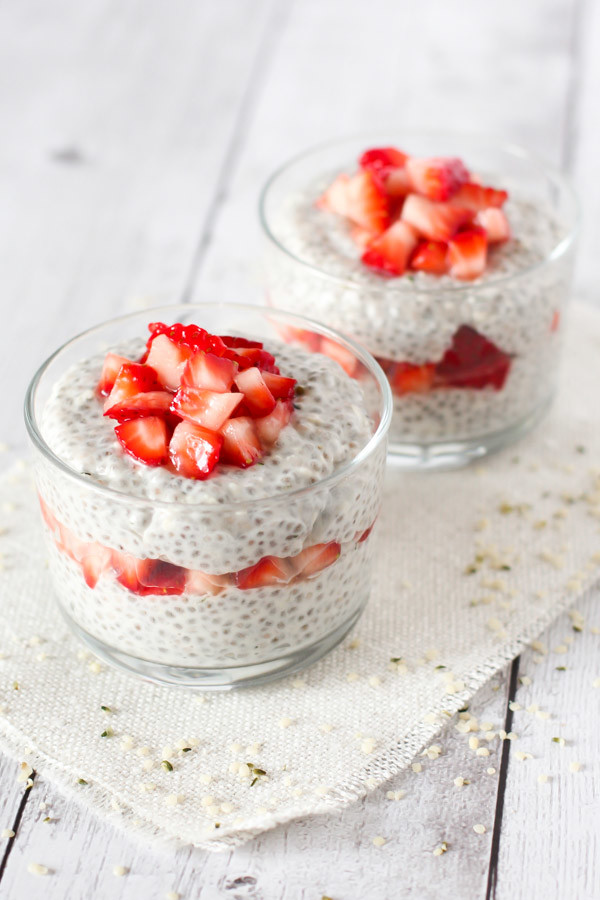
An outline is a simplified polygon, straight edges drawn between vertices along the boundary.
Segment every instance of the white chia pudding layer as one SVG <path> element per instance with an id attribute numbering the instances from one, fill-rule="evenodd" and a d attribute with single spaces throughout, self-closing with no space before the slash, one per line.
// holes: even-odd
<path id="1" fill-rule="evenodd" d="M 55 517 L 82 541 L 93 541 L 140 558 L 162 559 L 180 566 L 221 575 L 252 565 L 264 556 L 291 557 L 310 545 L 335 540 L 343 545 L 372 524 L 379 509 L 380 487 L 385 461 L 385 447 L 381 446 L 349 474 L 332 484 L 297 493 L 339 470 L 365 446 L 375 429 L 366 412 L 361 388 L 332 359 L 275 341 L 265 347 L 274 354 L 282 374 L 294 377 L 304 392 L 295 399 L 295 413 L 262 463 L 243 469 L 219 464 L 210 479 L 198 481 L 183 477 L 164 467 L 148 467 L 133 460 L 122 449 L 114 433 L 114 421 L 102 416 L 102 406 L 95 392 L 105 354 L 99 354 L 72 367 L 58 380 L 44 409 L 41 432 L 54 453 L 73 470 L 89 478 L 89 486 L 45 462 L 38 466 L 39 491 Z M 116 348 L 118 352 L 135 359 L 142 355 L 143 343 Z M 122 494 L 103 491 L 97 488 L 106 487 Z"/>
<path id="2" fill-rule="evenodd" d="M 239 590 L 231 586 L 216 596 L 180 595 L 164 596 L 154 595 L 140 596 L 130 592 L 108 576 L 102 576 L 93 590 L 84 583 L 79 566 L 50 544 L 50 569 L 55 582 L 61 585 L 60 602 L 65 611 L 84 631 L 118 651 L 160 664 L 195 667 L 224 667 L 262 663 L 310 647 L 352 619 L 363 607 L 369 597 L 371 542 L 345 545 L 337 562 L 307 580 L 287 586 Z"/>
<path id="3" fill-rule="evenodd" d="M 270 222 L 272 232 L 288 254 L 269 241 L 266 268 L 268 302 L 278 308 L 293 309 L 354 337 L 379 359 L 418 364 L 440 361 L 460 325 L 470 325 L 513 359 L 504 389 L 435 389 L 426 394 L 396 396 L 391 434 L 393 440 L 424 442 L 445 441 L 500 431 L 523 420 L 552 396 L 563 329 L 551 330 L 555 314 L 561 312 L 568 297 L 572 263 L 571 252 L 549 261 L 548 257 L 566 235 L 566 229 L 546 208 L 514 190 L 504 207 L 513 235 L 508 242 L 490 247 L 485 274 L 470 283 L 420 272 L 410 272 L 399 278 L 383 278 L 360 262 L 360 252 L 350 235 L 350 227 L 342 217 L 316 207 L 314 202 L 333 177 L 327 175 L 303 193 L 291 194 Z M 502 178 L 486 176 L 485 181 L 502 187 Z"/>

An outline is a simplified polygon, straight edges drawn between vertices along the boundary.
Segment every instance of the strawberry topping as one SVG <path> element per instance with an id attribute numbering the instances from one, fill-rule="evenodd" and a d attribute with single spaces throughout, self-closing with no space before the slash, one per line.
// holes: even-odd
<path id="1" fill-rule="evenodd" d="M 180 474 L 189 478 L 202 480 L 208 477 L 218 462 L 223 442 L 222 437 L 215 432 L 196 424 L 183 420 L 174 430 L 169 446 L 169 456 L 174 469 Z"/>
<path id="2" fill-rule="evenodd" d="M 168 455 L 167 448 L 167 427 L 164 420 L 157 416 L 146 416 L 125 421 L 115 427 L 115 433 L 120 443 L 126 452 L 137 460 L 146 464 L 154 466 L 164 464 L 167 460 Z"/>
<path id="3" fill-rule="evenodd" d="M 404 167 L 408 159 L 407 155 L 401 151 L 393 147 L 386 147 L 384 148 L 376 148 L 365 151 L 359 159 L 359 166 L 363 169 L 369 169 L 381 175 L 387 175 L 391 170 Z"/>
<path id="4" fill-rule="evenodd" d="M 428 272 L 432 274 L 441 275 L 448 272 L 448 248 L 446 242 L 436 241 L 421 241 L 417 246 L 411 258 L 410 265 L 412 269 Z"/>
<path id="5" fill-rule="evenodd" d="M 464 325 L 458 329 L 453 338 L 451 347 L 447 350 L 442 359 L 436 366 L 436 382 L 442 386 L 480 389 L 490 386 L 498 390 L 503 387 L 510 368 L 511 357 L 470 326 Z"/>
<path id="6" fill-rule="evenodd" d="M 112 390 L 118 374 L 122 366 L 130 364 L 132 362 L 124 357 L 112 353 L 108 353 L 104 361 L 100 379 L 97 388 L 99 394 L 103 396 L 108 396 Z"/>
<path id="7" fill-rule="evenodd" d="M 388 275 L 395 276 L 403 274 L 407 267 L 411 255 L 418 241 L 417 235 L 413 228 L 404 221 L 400 219 L 393 224 L 381 235 L 373 239 L 361 258 L 366 265 Z"/>
<path id="8" fill-rule="evenodd" d="M 221 434 L 223 441 L 221 457 L 224 462 L 244 468 L 251 466 L 262 457 L 262 448 L 256 426 L 259 421 L 263 423 L 264 419 L 253 419 L 247 416 L 239 416 L 228 421 L 221 429 Z"/>
<path id="9" fill-rule="evenodd" d="M 413 189 L 417 193 L 434 201 L 446 201 L 455 194 L 459 187 L 469 180 L 469 173 L 459 158 L 432 158 L 422 159 L 413 157 L 406 160 L 406 167 Z"/>
<path id="10" fill-rule="evenodd" d="M 476 226 L 457 233 L 448 243 L 448 254 L 450 266 L 450 275 L 460 280 L 472 280 L 481 276 L 485 270 L 487 254 L 488 241 L 486 231 L 482 228 Z"/>
<path id="11" fill-rule="evenodd" d="M 212 431 L 218 431 L 230 416 L 242 400 L 242 395 L 238 393 L 222 393 L 191 387 L 180 387 L 172 401 L 171 410 L 182 418 Z"/>

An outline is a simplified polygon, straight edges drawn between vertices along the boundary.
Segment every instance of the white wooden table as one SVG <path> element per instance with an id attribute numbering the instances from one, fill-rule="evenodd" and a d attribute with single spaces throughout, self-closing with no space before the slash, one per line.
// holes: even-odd
<path id="1" fill-rule="evenodd" d="M 258 189 L 273 167 L 301 148 L 326 138 L 372 129 L 433 126 L 489 130 L 526 144 L 569 169 L 584 199 L 584 229 L 577 278 L 577 295 L 593 302 L 600 269 L 597 220 L 600 215 L 598 89 L 600 82 L 600 5 L 590 0 L 462 0 L 294 0 L 5 0 L 0 5 L 0 378 L 3 400 L 0 438 L 10 445 L 5 462 L 26 448 L 21 418 L 22 395 L 35 366 L 62 341 L 87 326 L 133 306 L 204 298 L 257 299 L 259 245 L 256 210 Z M 600 638 L 586 626 L 565 656 L 526 653 L 479 695 L 470 712 L 519 733 L 519 746 L 535 756 L 525 764 L 516 760 L 510 741 L 492 743 L 489 763 L 496 773 L 482 778 L 464 739 L 452 729 L 439 738 L 445 753 L 419 776 L 409 772 L 340 815 L 296 822 L 225 855 L 143 847 L 65 799 L 41 776 L 26 793 L 16 781 L 17 762 L 0 758 L 0 828 L 14 828 L 17 837 L 0 841 L 0 900 L 65 900 L 69 898 L 153 900 L 175 890 L 184 898 L 246 900 L 384 900 L 402 898 L 600 898 L 600 740 L 598 736 Z M 566 616 L 543 639 L 552 648 L 573 632 Z M 549 722 L 507 704 L 515 698 L 524 707 L 534 703 L 553 714 Z M 589 624 L 600 625 L 597 596 L 579 605 Z M 50 875 L 38 879 L 26 870 L 31 861 L 50 866 Z M 385 798 L 389 788 L 407 790 L 399 803 Z M 580 773 L 569 773 L 566 758 L 582 762 Z M 376 833 L 389 837 L 384 849 L 371 844 Z M 431 851 L 445 839 L 449 852 L 435 857 Z M 464 789 L 453 786 L 457 775 L 473 779 Z M 122 879 L 111 874 L 115 863 L 128 868 Z M 566 757 L 551 736 L 567 738 Z M 487 825 L 485 836 L 472 832 L 477 821 Z"/>

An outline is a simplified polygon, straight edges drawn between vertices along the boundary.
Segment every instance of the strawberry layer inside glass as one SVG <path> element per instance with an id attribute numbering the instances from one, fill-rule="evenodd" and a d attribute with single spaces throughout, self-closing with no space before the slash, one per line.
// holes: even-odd
<path id="1" fill-rule="evenodd" d="M 225 574 L 216 575 L 186 568 L 158 559 L 138 558 L 123 552 L 110 549 L 96 542 L 81 541 L 75 534 L 58 520 L 43 500 L 39 497 L 43 517 L 58 550 L 81 566 L 82 573 L 88 587 L 95 588 L 101 576 L 113 578 L 129 591 L 138 595 L 179 595 L 183 593 L 197 595 L 217 595 L 229 587 L 244 590 L 260 587 L 289 585 L 303 581 L 334 564 L 340 556 L 341 544 L 335 541 L 317 544 L 302 550 L 297 556 L 282 558 L 267 555 L 251 566 Z M 355 541 L 360 544 L 369 538 L 373 525 L 355 535 Z"/>

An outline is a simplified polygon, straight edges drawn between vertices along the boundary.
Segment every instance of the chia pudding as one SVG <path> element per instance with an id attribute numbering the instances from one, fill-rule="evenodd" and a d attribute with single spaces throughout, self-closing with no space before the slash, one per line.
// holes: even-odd
<path id="1" fill-rule="evenodd" d="M 83 341 L 84 358 L 76 357 L 80 338 L 71 343 L 70 362 L 48 376 L 47 397 L 35 413 L 46 452 L 37 458 L 36 473 L 53 581 L 63 611 L 76 630 L 109 658 L 143 674 L 163 680 L 190 683 L 221 687 L 272 676 L 311 661 L 340 639 L 357 619 L 369 595 L 373 527 L 378 513 L 385 460 L 386 394 L 383 379 L 377 397 L 377 366 L 363 355 L 363 379 L 351 379 L 331 357 L 276 339 L 224 338 L 239 344 L 217 366 L 214 353 L 183 346 L 185 360 L 171 376 L 155 353 L 152 333 L 147 350 L 143 339 L 112 340 L 119 329 L 109 322 L 108 345 L 98 352 L 98 339 Z M 198 360 L 211 363 L 219 376 L 227 365 L 235 380 L 218 392 L 205 390 L 205 367 L 193 385 L 189 373 Z M 254 333 L 264 335 L 303 320 L 254 309 Z M 215 427 L 217 453 L 192 451 L 176 435 L 205 436 L 207 422 Z M 235 307 L 217 307 L 220 330 L 237 334 Z M 122 395 L 123 378 L 132 372 L 137 379 L 133 394 Z M 158 437 L 166 433 L 166 449 L 156 451 L 155 419 L 162 417 Z M 141 333 L 143 319 L 139 314 L 122 321 Z M 167 329 L 162 349 L 172 353 L 177 341 Z M 351 346 L 340 338 L 340 352 L 352 354 Z M 197 307 L 197 322 L 212 307 Z M 268 413 L 255 403 L 268 402 Z"/>
<path id="2" fill-rule="evenodd" d="M 560 175 L 533 162 L 524 152 L 475 144 L 464 153 L 470 172 L 457 157 L 408 157 L 391 146 L 364 151 L 366 142 L 351 141 L 312 151 L 288 164 L 274 175 L 263 192 L 261 214 L 267 238 L 266 275 L 268 304 L 294 309 L 350 335 L 374 354 L 388 377 L 395 400 L 390 449 L 421 466 L 436 458 L 459 463 L 501 445 L 528 427 L 547 406 L 554 392 L 572 268 L 575 201 Z M 417 154 L 430 154 L 432 144 L 415 142 Z M 455 152 L 456 141 L 444 144 Z"/>

